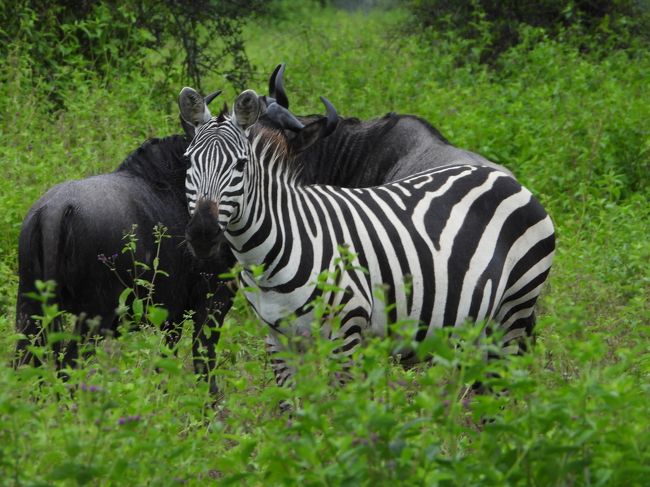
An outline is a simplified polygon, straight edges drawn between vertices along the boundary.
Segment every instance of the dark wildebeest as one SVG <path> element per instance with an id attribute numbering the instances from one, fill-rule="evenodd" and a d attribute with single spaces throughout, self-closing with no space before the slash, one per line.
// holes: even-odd
<path id="1" fill-rule="evenodd" d="M 383 117 L 366 121 L 355 118 L 339 117 L 335 131 L 327 137 L 319 140 L 297 156 L 296 161 L 303 167 L 300 176 L 302 184 L 324 184 L 346 187 L 370 187 L 398 180 L 424 170 L 451 164 L 487 165 L 511 174 L 509 170 L 475 153 L 452 146 L 437 130 L 424 120 L 415 116 L 390 113 Z M 200 258 L 206 258 L 217 253 L 224 254 L 223 238 L 207 205 L 198 207 L 195 212 L 195 205 L 202 195 L 193 194 L 193 188 L 188 188 L 188 202 L 193 216 L 187 229 L 186 236 L 193 252 Z M 179 96 L 181 118 L 192 122 L 188 136 L 193 137 L 195 128 L 205 123 L 203 98 L 190 88 L 184 88 Z M 282 81 L 285 65 L 281 64 L 276 67 L 269 80 L 269 96 L 260 97 L 260 110 L 265 110 L 274 100 L 285 109 L 290 106 Z M 323 115 L 297 116 L 299 121 L 306 125 L 318 119 L 324 119 Z M 289 137 L 293 136 L 290 131 L 286 131 Z"/>
<path id="2" fill-rule="evenodd" d="M 216 274 L 229 270 L 230 260 L 223 265 L 218 259 L 198 265 L 184 247 L 182 236 L 188 220 L 184 183 L 187 161 L 183 156 L 189 140 L 179 135 L 147 141 L 135 151 L 112 173 L 62 183 L 50 189 L 32 207 L 24 220 L 19 240 L 19 286 L 16 311 L 17 331 L 25 335 L 17 344 L 17 363 L 28 363 L 32 357 L 26 349 L 32 339 L 38 345 L 45 344 L 46 332 L 32 316 L 41 314 L 41 303 L 25 295 L 35 291 L 35 280 L 54 280 L 57 284 L 54 301 L 64 310 L 77 315 L 76 332 L 83 338 L 88 336 L 91 319 L 99 317 L 99 334 L 116 333 L 118 324 L 117 305 L 125 284 L 132 285 L 135 277 L 151 279 L 151 271 L 139 276 L 133 276 L 134 264 L 130 255 L 120 252 L 125 244 L 123 236 L 135 223 L 136 250 L 135 259 L 151 267 L 157 248 L 152 228 L 159 223 L 165 226 L 170 237 L 161 239 L 159 254 L 159 268 L 168 273 L 168 277 L 160 275 L 156 278 L 153 300 L 169 310 L 168 318 L 163 327 L 170 345 L 178 339 L 178 331 L 172 326 L 182 322 L 184 310 L 195 310 L 195 324 L 193 346 L 195 369 L 204 374 L 214 368 L 215 348 L 218 338 L 217 332 L 205 334 L 203 325 L 214 318 L 220 323 L 225 313 L 220 312 L 220 303 L 229 302 L 229 290 L 223 285 L 212 289 L 206 274 Z M 78 355 L 78 344 L 73 340 L 64 350 L 60 342 L 54 345 L 54 352 L 63 354 L 58 366 L 72 365 Z M 62 320 L 59 316 L 51 325 L 51 330 L 61 330 Z M 209 119 L 210 115 L 205 102 L 203 117 Z M 211 379 L 210 388 L 216 393 L 216 383 Z M 209 290 L 215 294 L 209 300 L 206 296 Z M 208 103 L 217 93 L 205 98 Z"/>

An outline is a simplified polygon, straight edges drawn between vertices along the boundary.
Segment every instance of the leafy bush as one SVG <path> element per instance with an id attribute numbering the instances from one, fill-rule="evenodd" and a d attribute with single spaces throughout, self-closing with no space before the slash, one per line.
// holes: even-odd
<path id="1" fill-rule="evenodd" d="M 153 61 L 152 69 L 173 73 L 182 66 L 183 75 L 200 90 L 202 77 L 209 71 L 224 75 L 239 90 L 243 89 L 252 69 L 245 53 L 242 36 L 242 27 L 247 18 L 261 11 L 265 0 L 233 0 L 222 2 L 207 0 L 196 1 L 182 0 L 148 0 L 144 2 L 122 2 L 109 0 L 100 2 L 63 0 L 58 2 L 44 0 L 0 1 L 0 55 L 7 57 L 14 51 L 31 59 L 31 68 L 36 75 L 44 78 L 51 83 L 53 92 L 69 81 L 70 72 L 79 69 L 90 71 L 109 79 L 117 73 L 130 73 L 141 70 L 143 61 L 148 58 Z"/>
<path id="2" fill-rule="evenodd" d="M 327 353 L 329 344 L 317 339 L 305 355 L 288 356 L 304 366 L 294 391 L 275 387 L 263 340 L 266 331 L 240 296 L 224 327 L 219 346 L 218 382 L 225 396 L 216 400 L 192 371 L 190 317 L 182 323 L 186 331 L 174 355 L 165 347 L 163 332 L 150 321 L 137 331 L 101 342 L 96 351 L 62 383 L 49 364 L 41 369 L 8 367 L 15 341 L 16 248 L 20 222 L 32 202 L 55 182 L 109 171 L 146 138 L 180 132 L 175 101 L 179 86 L 170 83 L 152 98 L 152 80 L 164 80 L 169 73 L 148 69 L 160 59 L 151 51 L 142 60 L 142 73 L 117 72 L 108 80 L 93 73 L 73 71 L 59 91 L 64 106 L 54 112 L 48 101 L 49 85 L 32 73 L 39 68 L 15 51 L 0 66 L 0 226 L 0 485 L 200 485 L 329 484 L 526 485 L 645 485 L 650 463 L 650 393 L 648 237 L 650 230 L 650 144 L 646 126 L 650 115 L 650 58 L 645 48 L 585 57 L 573 43 L 550 39 L 533 27 L 520 30 L 522 42 L 502 55 L 498 73 L 470 59 L 460 67 L 457 60 L 467 52 L 467 41 L 451 34 L 439 43 L 424 43 L 421 36 L 404 34 L 405 11 L 355 15 L 321 8 L 279 20 L 262 17 L 242 31 L 251 63 L 257 67 L 249 87 L 265 92 L 268 73 L 280 60 L 288 63 L 285 84 L 296 114 L 320 111 L 319 95 L 326 95 L 343 115 L 371 118 L 391 110 L 423 116 L 455 144 L 484 154 L 510 167 L 541 199 L 555 221 L 558 237 L 557 257 L 540 305 L 536 344 L 527 356 L 486 364 L 476 358 L 480 349 L 455 348 L 442 331 L 430 343 L 437 365 L 407 369 L 394 365 L 385 351 L 391 342 L 372 341 L 357 358 L 354 380 L 344 387 L 331 387 L 329 371 L 337 371 Z M 499 394 L 461 396 L 475 377 L 484 377 Z M 204 77 L 206 87 L 222 88 L 223 80 L 212 71 Z M 293 400 L 292 415 L 281 414 L 277 406 L 280 400 Z M 225 100 L 235 99 L 235 88 L 225 87 Z"/>
<path id="3" fill-rule="evenodd" d="M 342 365 L 330 357 L 337 344 L 321 337 L 316 323 L 304 353 L 286 351 L 282 357 L 298 368 L 294 389 L 275 388 L 261 341 L 263 331 L 241 292 L 236 297 L 235 314 L 224 329 L 221 367 L 217 371 L 226 396 L 214 406 L 204 384 L 188 370 L 190 347 L 187 341 L 171 356 L 157 323 L 100 343 L 95 358 L 83 360 L 79 368 L 66 371 L 70 379 L 63 384 L 49 364 L 40 370 L 0 368 L 0 473 L 18 483 L 68 481 L 83 485 L 141 483 L 199 485 L 213 479 L 224 485 L 319 485 L 323 484 L 390 485 L 397 483 L 435 485 L 504 484 L 555 484 L 640 485 L 650 472 L 650 438 L 644 434 L 650 409 L 647 399 L 650 385 L 642 379 L 648 365 L 643 343 L 618 348 L 616 362 L 601 364 L 608 334 L 593 332 L 569 348 L 554 339 L 549 327 L 570 328 L 578 323 L 561 324 L 546 318 L 541 324 L 542 339 L 533 354 L 487 363 L 484 358 L 493 342 L 481 337 L 481 326 L 439 330 L 416 348 L 431 361 L 409 369 L 394 364 L 390 354 L 406 337 L 370 339 L 356 355 L 348 385 L 336 387 L 332 382 Z M 122 331 L 127 332 L 143 310 L 125 310 Z M 279 412 L 279 401 L 291 401 L 294 410 L 289 414 Z M 471 386 L 480 380 L 491 392 L 477 395 Z M 318 301 L 315 313 L 328 317 L 330 309 Z M 57 310 L 44 306 L 44 320 Z M 637 338 L 648 340 L 647 330 L 638 330 Z M 569 351 L 570 362 L 556 358 Z"/>
<path id="4" fill-rule="evenodd" d="M 646 46 L 650 38 L 648 34 L 650 27 L 650 3 L 646 1 L 622 0 L 575 1 L 571 0 L 547 0 L 532 2 L 481 0 L 466 0 L 451 2 L 436 0 L 407 0 L 406 3 L 412 12 L 414 21 L 422 27 L 430 28 L 444 36 L 450 33 L 472 41 L 470 49 L 478 53 L 478 61 L 493 63 L 503 52 L 522 41 L 522 27 L 538 28 L 553 39 L 565 35 L 568 29 L 580 34 L 577 40 L 583 49 L 593 49 L 596 44 L 592 42 L 580 43 L 586 34 L 607 47 L 627 47 L 641 37 Z"/>

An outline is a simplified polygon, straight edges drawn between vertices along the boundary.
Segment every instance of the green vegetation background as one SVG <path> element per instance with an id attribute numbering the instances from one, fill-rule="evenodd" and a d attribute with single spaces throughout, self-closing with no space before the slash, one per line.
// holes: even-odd
<path id="1" fill-rule="evenodd" d="M 248 86 L 265 93 L 267 76 L 278 61 L 288 63 L 285 83 L 295 114 L 321 112 L 318 94 L 329 97 L 341 114 L 369 118 L 391 111 L 416 114 L 429 120 L 452 142 L 505 164 L 539 197 L 555 221 L 558 239 L 556 260 L 540 306 L 537 343 L 530 355 L 499 366 L 504 394 L 458 401 L 462 386 L 490 371 L 474 353 L 454 351 L 442 341 L 435 346 L 438 366 L 404 370 L 390 364 L 383 344 L 374 344 L 360 361 L 358 381 L 340 390 L 328 387 L 325 343 L 305 358 L 305 379 L 294 395 L 303 399 L 291 417 L 278 413 L 277 402 L 289 394 L 274 387 L 263 349 L 263 330 L 240 302 L 227 324 L 219 346 L 223 359 L 218 378 L 226 396 L 214 407 L 205 386 L 192 376 L 189 338 L 182 340 L 177 358 L 163 358 L 160 332 L 149 328 L 103 344 L 90 364 L 74 373 L 69 384 L 87 386 L 73 394 L 46 366 L 41 387 L 36 372 L 28 368 L 16 372 L 7 366 L 14 344 L 17 238 L 26 209 L 49 187 L 61 181 L 110 171 L 147 138 L 180 132 L 175 101 L 183 80 L 179 68 L 153 69 L 156 52 L 137 60 L 139 70 L 96 75 L 70 62 L 56 82 L 33 75 L 36 62 L 15 46 L 0 68 L 0 485 L 161 485 L 190 484 L 379 485 L 401 480 L 410 485 L 643 485 L 650 474 L 650 402 L 649 271 L 650 53 L 640 45 L 614 50 L 583 37 L 581 50 L 571 39 L 549 40 L 540 29 L 524 29 L 522 43 L 502 54 L 498 71 L 473 61 L 459 62 L 459 52 L 471 52 L 472 46 L 455 35 L 425 36 L 412 32 L 404 11 L 353 13 L 309 6 L 259 18 L 245 29 L 246 50 L 256 71 Z M 233 102 L 235 90 L 217 76 L 204 79 L 205 89 L 224 88 L 223 100 Z"/>

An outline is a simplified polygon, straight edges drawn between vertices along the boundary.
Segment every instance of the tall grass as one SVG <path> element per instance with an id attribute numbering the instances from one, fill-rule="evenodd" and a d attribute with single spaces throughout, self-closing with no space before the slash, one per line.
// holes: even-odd
<path id="1" fill-rule="evenodd" d="M 0 485 L 143 485 L 206 484 L 369 485 L 397 483 L 435 485 L 643 485 L 650 471 L 649 247 L 650 219 L 648 202 L 650 91 L 650 59 L 646 51 L 615 51 L 603 58 L 589 58 L 570 45 L 542 39 L 537 31 L 525 32 L 526 42 L 504 54 L 500 72 L 473 63 L 457 66 L 455 53 L 463 41 L 452 37 L 436 43 L 405 30 L 403 12 L 354 14 L 325 10 L 301 10 L 251 24 L 246 33 L 248 54 L 258 71 L 249 86 L 265 93 L 266 77 L 278 61 L 288 62 L 285 85 L 295 114 L 321 111 L 318 95 L 326 95 L 344 116 L 375 117 L 392 110 L 424 116 L 455 144 L 481 153 L 509 167 L 544 202 L 558 229 L 558 253 L 540 308 L 536 344 L 529 354 L 507 363 L 484 364 L 479 348 L 455 348 L 444 332 L 427 344 L 437 363 L 406 370 L 391 363 L 385 342 L 371 342 L 357 361 L 354 381 L 344 388 L 331 388 L 327 344 L 316 340 L 314 348 L 299 358 L 301 370 L 295 392 L 276 388 L 263 349 L 264 330 L 240 298 L 222 333 L 218 377 L 224 396 L 215 404 L 204 383 L 193 376 L 189 338 L 181 340 L 177 357 L 169 358 L 159 331 L 154 326 L 102 343 L 84 366 L 70 372 L 70 380 L 63 384 L 49 365 L 41 369 L 0 367 Z M 0 68 L 0 209 L 0 359 L 7 365 L 13 348 L 17 237 L 23 215 L 43 190 L 60 181 L 111 170 L 146 138 L 180 132 L 174 99 L 182 83 L 173 77 L 167 80 L 168 93 L 152 92 L 152 79 L 162 73 L 143 72 L 125 77 L 74 76 L 59 95 L 66 103 L 56 111 L 48 101 L 49 82 L 32 76 L 31 63 L 17 48 Z M 497 393 L 475 396 L 465 388 L 478 378 L 490 382 Z M 293 414 L 281 414 L 276 406 L 281 399 L 293 401 Z M 223 79 L 206 79 L 205 87 L 227 87 Z M 227 88 L 223 99 L 231 103 L 236 93 Z M 471 328 L 460 335 L 472 339 Z"/>

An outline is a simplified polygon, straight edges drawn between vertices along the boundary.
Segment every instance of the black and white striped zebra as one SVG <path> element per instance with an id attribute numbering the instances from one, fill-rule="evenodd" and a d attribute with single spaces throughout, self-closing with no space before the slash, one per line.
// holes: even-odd
<path id="1" fill-rule="evenodd" d="M 191 164 L 187 174 L 188 201 L 194 218 L 212 218 L 212 225 L 220 227 L 239 262 L 245 266 L 240 276 L 243 285 L 257 290 L 245 295 L 262 320 L 271 327 L 271 350 L 280 348 L 279 334 L 300 335 L 309 334 L 314 317 L 310 303 L 319 295 L 340 310 L 340 330 L 323 329 L 324 335 L 342 339 L 344 353 L 350 356 L 365 334 L 386 335 L 389 322 L 407 320 L 419 323 L 416 341 L 424 340 L 434 328 L 459 325 L 468 320 L 492 322 L 503 329 L 505 349 L 515 351 L 520 338 L 531 333 L 534 323 L 534 307 L 552 263 L 554 251 L 554 229 L 549 216 L 532 194 L 511 176 L 492 167 L 460 164 L 425 171 L 391 184 L 361 189 L 299 184 L 295 155 L 331 131 L 337 113 L 324 98 L 328 116 L 305 127 L 284 108 L 272 104 L 258 120 L 257 94 L 249 90 L 238 97 L 232 117 L 214 118 L 199 128 L 187 151 Z M 358 266 L 343 272 L 337 285 L 346 291 L 324 295 L 315 282 L 321 272 L 333 269 L 342 245 L 358 256 Z M 292 374 L 282 361 L 275 362 L 276 382 L 283 384 Z M 386 312 L 386 302 L 376 299 L 374 291 L 384 285 L 388 303 L 396 305 Z M 263 275 L 253 277 L 247 266 L 264 264 Z M 283 319 L 295 316 L 289 325 Z"/>

